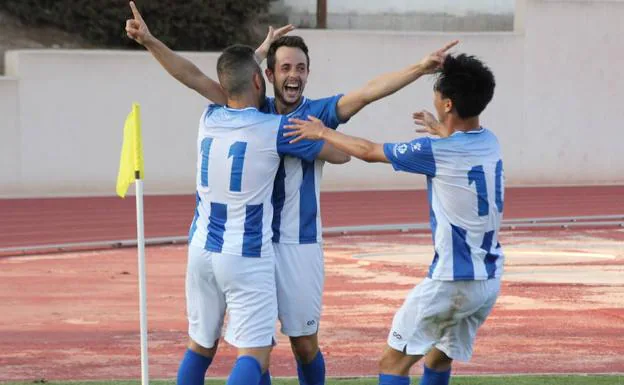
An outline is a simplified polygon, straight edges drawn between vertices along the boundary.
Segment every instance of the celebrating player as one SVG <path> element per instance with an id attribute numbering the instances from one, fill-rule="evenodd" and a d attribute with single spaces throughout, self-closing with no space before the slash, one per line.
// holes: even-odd
<path id="1" fill-rule="evenodd" d="M 286 116 L 264 114 L 257 110 L 265 98 L 265 82 L 251 47 L 233 46 L 226 49 L 218 59 L 217 70 L 220 83 L 228 95 L 227 106 L 210 105 L 200 119 L 197 147 L 198 158 L 196 179 L 197 207 L 190 231 L 186 289 L 191 349 L 187 350 L 180 369 L 178 384 L 192 384 L 203 383 L 206 370 L 216 351 L 226 309 L 230 315 L 225 340 L 238 349 L 238 357 L 227 383 L 231 385 L 259 384 L 264 371 L 264 383 L 270 382 L 268 371 L 269 355 L 273 344 L 277 309 L 274 250 L 271 243 L 273 210 L 271 200 L 274 180 L 282 156 L 289 155 L 310 161 L 323 156 L 327 149 L 322 142 L 305 141 L 295 146 L 289 144 L 284 136 L 283 126 L 286 122 Z"/>
<path id="2" fill-rule="evenodd" d="M 472 354 L 472 349 L 477 330 L 492 310 L 499 293 L 504 258 L 498 236 L 503 211 L 504 181 L 500 147 L 495 134 L 480 125 L 479 116 L 493 97 L 495 82 L 492 72 L 478 59 L 463 54 L 455 57 L 447 55 L 434 88 L 434 103 L 440 124 L 426 111 L 414 114 L 416 123 L 424 126 L 426 131 L 439 135 L 441 139 L 421 138 L 408 142 L 380 144 L 356 137 L 345 135 L 325 127 L 321 121 L 313 117 L 308 120 L 292 119 L 291 132 L 287 133 L 294 143 L 302 139 L 322 139 L 348 154 L 369 162 L 391 163 L 395 170 L 427 175 L 431 225 L 435 252 L 427 278 L 414 288 L 395 315 L 387 341 L 388 345 L 380 361 L 379 385 L 409 385 L 409 369 L 424 356 L 425 367 L 420 385 L 446 385 L 449 381 L 452 360 L 468 361 Z M 424 62 L 425 66 L 435 63 Z"/>
<path id="3" fill-rule="evenodd" d="M 325 362 L 319 347 L 318 336 L 324 280 L 324 266 L 320 209 L 320 189 L 323 160 L 308 161 L 286 156 L 282 160 L 276 177 L 273 195 L 274 215 L 272 227 L 276 258 L 276 276 L 279 318 L 282 326 L 281 331 L 290 338 L 292 349 L 296 359 L 300 384 L 314 385 L 325 384 Z M 266 39 L 255 52 L 259 60 L 267 59 L 266 76 L 273 85 L 275 98 L 267 98 L 262 109 L 266 112 L 284 114 L 293 117 L 317 116 L 327 126 L 335 129 L 369 104 L 399 90 L 426 73 L 419 64 L 375 78 L 363 87 L 345 95 L 337 95 L 320 99 L 309 99 L 303 96 L 310 69 L 308 48 L 302 38 L 295 36 L 282 36 L 292 30 L 292 26 L 286 26 L 274 31 L 270 29 Z M 192 63 L 172 51 L 153 36 L 131 1 L 134 19 L 127 21 L 126 30 L 129 37 L 144 45 L 166 70 L 179 81 L 217 104 L 225 104 L 227 95 L 219 84 L 207 76 Z M 449 49 L 458 43 L 454 41 L 429 56 L 440 63 Z M 350 158 L 334 149 L 333 156 L 337 163 L 346 162 Z"/>

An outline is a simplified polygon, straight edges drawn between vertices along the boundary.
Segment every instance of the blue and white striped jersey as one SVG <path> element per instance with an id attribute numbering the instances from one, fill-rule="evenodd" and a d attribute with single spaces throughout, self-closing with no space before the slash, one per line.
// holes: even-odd
<path id="1" fill-rule="evenodd" d="M 322 230 L 320 206 L 320 188 L 324 161 L 318 160 L 309 161 L 287 156 L 282 158 L 276 178 L 273 196 L 274 213 L 273 226 L 273 242 L 289 244 L 305 244 L 322 242 Z M 309 99 L 304 97 L 300 105 L 286 116 L 306 119 L 310 115 L 314 116 L 323 121 L 326 126 L 335 129 L 341 122 L 337 115 L 337 104 L 342 95 L 337 95 L 321 99 Z M 267 98 L 264 108 L 266 112 L 277 114 L 274 98 Z"/>
<path id="2" fill-rule="evenodd" d="M 271 203 L 274 181 L 282 156 L 287 155 L 298 157 L 307 161 L 314 161 L 324 143 L 305 140 L 294 144 L 287 143 L 292 138 L 284 137 L 283 125 L 287 123 L 287 118 L 281 115 L 271 115 L 260 112 L 255 108 L 235 109 L 211 104 L 200 118 L 197 146 L 198 155 L 196 177 L 197 205 L 189 236 L 189 243 L 209 251 L 247 257 L 257 257 L 273 255 L 271 223 L 273 218 L 273 207 Z"/>
<path id="3" fill-rule="evenodd" d="M 430 217 L 435 253 L 429 272 L 430 279 L 455 281 L 462 280 L 483 280 L 501 276 L 503 271 L 504 255 L 498 240 L 498 236 L 503 213 L 504 189 L 504 175 L 500 148 L 497 138 L 491 131 L 483 128 L 477 131 L 465 132 L 455 132 L 452 136 L 443 139 L 421 138 L 405 143 L 385 143 L 384 148 L 385 154 L 396 170 L 422 174 L 427 176 L 430 209 Z"/>

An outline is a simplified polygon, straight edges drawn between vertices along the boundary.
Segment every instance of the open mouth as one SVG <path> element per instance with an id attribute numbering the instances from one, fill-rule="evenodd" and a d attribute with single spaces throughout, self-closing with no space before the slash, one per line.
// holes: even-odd
<path id="1" fill-rule="evenodd" d="M 285 96 L 289 98 L 293 98 L 298 96 L 301 88 L 299 84 L 297 83 L 289 83 L 284 86 L 284 92 Z"/>

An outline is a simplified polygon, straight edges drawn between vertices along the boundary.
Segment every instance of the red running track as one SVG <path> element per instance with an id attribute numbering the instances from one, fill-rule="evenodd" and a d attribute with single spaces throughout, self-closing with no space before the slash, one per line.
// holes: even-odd
<path id="1" fill-rule="evenodd" d="M 112 197 L 0 199 L 0 248 L 132 239 L 136 238 L 135 201 L 132 196 L 126 199 Z M 421 190 L 394 191 L 329 192 L 320 194 L 324 227 L 428 222 L 428 212 L 426 192 Z M 534 188 L 510 188 L 506 190 L 505 205 L 505 219 L 624 214 L 624 186 L 587 186 L 581 187 Z M 173 195 L 169 196 L 145 196 L 145 233 L 148 238 L 186 235 L 192 217 L 195 203 L 193 195 Z"/>

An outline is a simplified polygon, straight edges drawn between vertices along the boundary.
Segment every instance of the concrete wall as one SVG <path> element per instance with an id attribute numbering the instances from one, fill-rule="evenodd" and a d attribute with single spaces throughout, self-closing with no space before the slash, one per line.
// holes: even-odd
<path id="1" fill-rule="evenodd" d="M 384 1 L 350 0 L 330 1 L 327 5 L 327 26 L 331 29 L 373 29 L 425 31 L 508 31 L 513 29 L 513 17 L 515 0 L 475 0 L 467 1 L 445 0 L 432 1 L 426 0 L 388 0 Z M 273 13 L 286 15 L 289 21 L 295 25 L 311 27 L 316 27 L 316 14 L 317 0 L 279 0 L 273 4 Z"/>
<path id="2" fill-rule="evenodd" d="M 607 181 L 624 182 L 624 162 L 622 155 L 624 136 L 622 125 L 624 121 L 624 52 L 621 48 L 621 38 L 624 34 L 624 1 L 555 1 L 551 0 L 543 1 L 532 0 L 527 3 L 524 28 L 525 60 L 524 72 L 525 86 L 524 110 L 526 139 L 517 144 L 526 147 L 521 151 L 531 165 L 531 183 L 550 184 L 554 178 L 558 183 L 591 183 Z"/>
<path id="3" fill-rule="evenodd" d="M 171 79 L 148 54 L 142 52 L 33 50 L 8 52 L 9 61 L 16 64 L 7 67 L 7 72 L 19 79 L 19 92 L 21 147 L 21 180 L 24 192 L 29 195 L 108 194 L 117 174 L 122 138 L 122 128 L 133 101 L 140 102 L 143 111 L 144 148 L 147 173 L 146 188 L 153 192 L 182 192 L 193 188 L 192 171 L 195 156 L 193 151 L 198 119 L 207 102 Z M 217 54 L 196 54 L 189 57 L 209 72 L 213 77 Z"/>
<path id="4" fill-rule="evenodd" d="M 469 1 L 443 0 L 432 1 L 428 0 L 387 0 L 381 1 L 359 0 L 330 0 L 327 2 L 328 12 L 348 14 L 348 13 L 369 14 L 392 13 L 427 12 L 444 12 L 459 15 L 470 12 L 493 13 L 509 13 L 513 12 L 514 6 L 514 0 L 473 0 Z M 317 0 L 279 0 L 280 3 L 291 8 L 295 12 L 303 12 L 316 13 Z"/>
<path id="5" fill-rule="evenodd" d="M 22 148 L 19 117 L 20 114 L 18 104 L 18 80 L 12 78 L 0 77 L 0 194 L 5 195 L 11 195 L 21 192 L 21 150 Z"/>
<path id="6" fill-rule="evenodd" d="M 620 156 L 624 135 L 619 123 L 623 121 L 624 55 L 615 40 L 623 34 L 624 1 L 552 1 L 522 0 L 526 8 L 518 29 L 526 33 L 467 33 L 461 34 L 335 31 L 299 31 L 311 47 L 311 73 L 306 93 L 308 97 L 321 97 L 354 89 L 380 73 L 408 65 L 451 38 L 459 37 L 462 45 L 456 50 L 478 55 L 488 63 L 497 77 L 497 87 L 494 99 L 483 115 L 483 124 L 498 133 L 504 152 L 508 186 L 624 183 L 624 164 Z M 195 139 L 198 119 L 207 102 L 169 77 L 147 53 L 112 51 L 14 51 L 7 55 L 7 78 L 0 78 L 0 196 L 113 195 L 121 145 L 123 123 L 133 100 L 142 104 L 147 194 L 188 193 L 194 189 Z M 423 108 L 432 109 L 432 79 L 426 78 L 388 98 L 367 107 L 343 127 L 343 131 L 380 141 L 407 140 L 414 137 L 411 112 Z M 326 166 L 323 188 L 330 190 L 416 188 L 424 187 L 422 178 L 393 172 L 388 165 L 371 165 L 355 160 L 344 166 Z M 216 53 L 186 53 L 188 57 L 208 74 L 215 77 Z"/>

